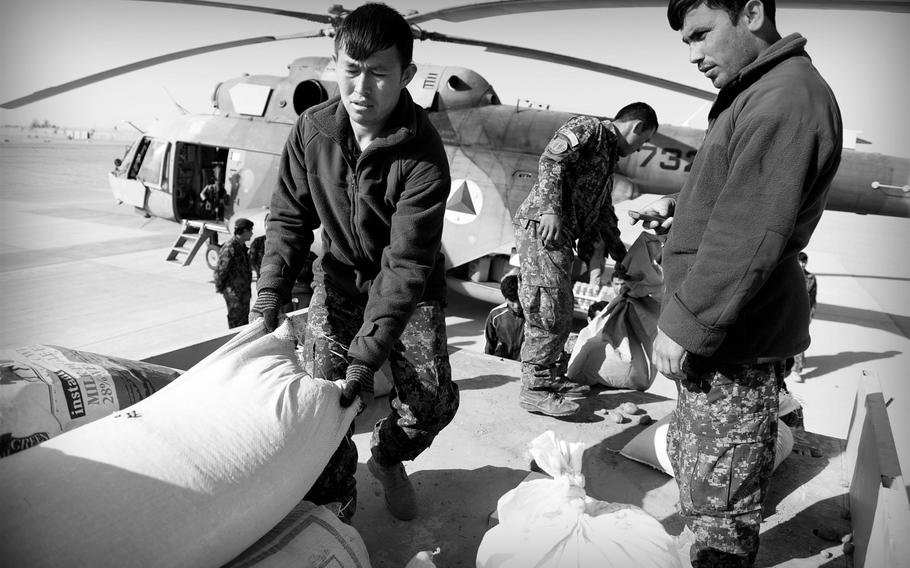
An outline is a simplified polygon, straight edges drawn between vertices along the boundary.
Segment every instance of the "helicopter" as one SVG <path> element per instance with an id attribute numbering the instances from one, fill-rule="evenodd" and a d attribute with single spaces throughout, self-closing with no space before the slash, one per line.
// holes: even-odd
<path id="1" fill-rule="evenodd" d="M 331 57 L 300 57 L 289 64 L 287 76 L 243 75 L 216 84 L 211 98 L 216 114 L 186 114 L 153 124 L 130 147 L 107 176 L 114 197 L 144 215 L 182 223 L 184 228 L 167 259 L 186 265 L 203 247 L 209 267 L 217 263 L 220 236 L 229 234 L 231 218 L 246 217 L 261 228 L 277 178 L 279 159 L 290 129 L 303 111 L 338 94 Z M 512 215 L 536 181 L 539 157 L 554 131 L 576 113 L 519 104 L 504 104 L 489 81 L 470 68 L 417 63 L 418 71 L 408 87 L 415 102 L 424 107 L 443 140 L 449 158 L 452 184 L 446 210 L 443 244 L 448 269 L 460 268 L 484 258 L 507 258 L 513 244 Z M 661 5 L 666 2 L 628 2 L 621 0 L 511 0 L 464 5 L 405 16 L 414 31 L 415 39 L 475 46 L 493 52 L 562 64 L 657 86 L 705 101 L 712 101 L 716 93 L 610 65 L 543 51 L 425 31 L 420 25 L 429 20 L 457 21 L 538 10 Z M 829 194 L 828 209 L 858 213 L 910 217 L 910 159 L 847 149 Z M 614 203 L 643 194 L 668 194 L 680 191 L 705 133 L 700 129 L 662 123 L 655 137 L 638 152 L 621 160 L 614 178 Z M 43 90 L 1 105 L 12 108 L 131 71 L 207 52 L 270 41 L 332 36 L 348 10 L 336 4 L 325 15 L 203 0 L 137 0 L 260 12 L 318 22 L 327 27 L 283 36 L 262 36 L 180 51 L 126 65 Z M 215 176 L 229 196 L 222 217 L 202 202 L 201 191 Z M 837 1 L 832 4 L 845 9 L 910 11 L 910 2 Z M 817 2 L 796 0 L 786 6 L 819 7 Z M 490 299 L 489 294 L 467 287 L 458 291 Z"/>

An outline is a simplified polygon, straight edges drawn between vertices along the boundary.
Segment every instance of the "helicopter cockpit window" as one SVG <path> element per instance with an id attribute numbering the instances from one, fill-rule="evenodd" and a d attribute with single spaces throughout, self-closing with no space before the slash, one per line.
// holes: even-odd
<path id="1" fill-rule="evenodd" d="M 121 174 L 130 167 L 136 154 L 139 144 L 138 140 L 126 147 L 123 157 L 114 160 L 115 171 L 119 174 Z"/>
<path id="2" fill-rule="evenodd" d="M 143 155 L 140 167 L 135 178 L 148 185 L 158 188 L 162 186 L 162 174 L 167 152 L 168 142 L 160 140 L 149 140 L 149 144 Z"/>

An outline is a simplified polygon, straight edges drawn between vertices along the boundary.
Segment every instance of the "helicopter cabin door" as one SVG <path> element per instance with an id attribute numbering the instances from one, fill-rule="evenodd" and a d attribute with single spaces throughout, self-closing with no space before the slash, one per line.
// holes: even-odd
<path id="1" fill-rule="evenodd" d="M 110 180 L 115 198 L 143 210 L 152 215 L 175 221 L 173 200 L 169 187 L 169 178 L 166 167 L 168 159 L 170 144 L 165 140 L 144 137 L 138 142 L 125 176 L 111 176 Z"/>
<path id="2" fill-rule="evenodd" d="M 178 221 L 183 219 L 221 221 L 225 218 L 226 186 L 227 182 L 225 167 L 229 150 L 225 148 L 194 143 L 177 141 L 175 145 L 174 211 Z M 218 191 L 205 191 L 206 186 L 214 186 Z"/>
<path id="3" fill-rule="evenodd" d="M 135 142 L 126 153 L 123 159 L 115 161 L 115 170 L 109 173 L 109 184 L 115 198 L 120 202 L 126 203 L 138 209 L 145 210 L 146 189 L 142 182 L 134 178 L 138 169 L 137 158 L 140 162 L 148 146 L 147 140 L 143 138 Z"/>

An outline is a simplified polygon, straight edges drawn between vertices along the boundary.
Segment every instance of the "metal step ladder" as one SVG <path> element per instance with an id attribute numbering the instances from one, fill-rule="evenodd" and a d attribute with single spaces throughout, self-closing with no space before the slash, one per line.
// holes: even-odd
<path id="1" fill-rule="evenodd" d="M 192 261 L 197 253 L 211 241 L 218 243 L 217 234 L 222 233 L 228 234 L 227 226 L 200 220 L 184 220 L 183 229 L 168 254 L 166 261 L 184 266 L 188 266 Z"/>

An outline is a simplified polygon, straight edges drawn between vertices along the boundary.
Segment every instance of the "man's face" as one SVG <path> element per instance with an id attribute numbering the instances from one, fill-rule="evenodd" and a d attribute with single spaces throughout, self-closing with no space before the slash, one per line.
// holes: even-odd
<path id="1" fill-rule="evenodd" d="M 613 289 L 614 294 L 619 295 L 622 287 L 625 281 L 622 279 L 613 277 L 611 281 L 612 291 Z"/>
<path id="2" fill-rule="evenodd" d="M 747 65 L 756 59 L 758 53 L 751 40 L 751 32 L 745 16 L 741 14 L 734 25 L 729 15 L 724 9 L 713 9 L 702 3 L 686 14 L 681 31 L 682 40 L 689 46 L 690 59 L 706 77 L 710 79 L 715 87 L 720 89 L 727 85 Z"/>
<path id="3" fill-rule="evenodd" d="M 620 138 L 621 141 L 619 151 L 620 156 L 626 157 L 639 150 L 643 145 L 649 141 L 654 134 L 656 130 L 654 129 L 645 130 L 641 127 L 641 123 L 637 123 L 639 124 L 626 135 Z"/>
<path id="4" fill-rule="evenodd" d="M 350 58 L 344 48 L 340 49 L 336 57 L 336 72 L 341 100 L 353 124 L 367 131 L 379 134 L 398 102 L 402 90 L 413 77 L 416 68 L 412 63 L 403 69 L 399 54 L 395 46 L 373 54 L 363 61 L 358 61 Z"/>

